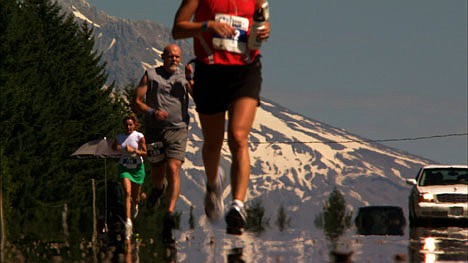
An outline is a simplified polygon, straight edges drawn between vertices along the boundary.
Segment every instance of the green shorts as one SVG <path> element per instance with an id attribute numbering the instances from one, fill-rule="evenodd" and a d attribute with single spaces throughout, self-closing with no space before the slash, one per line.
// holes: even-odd
<path id="1" fill-rule="evenodd" d="M 142 185 L 145 179 L 146 174 L 145 172 L 145 168 L 143 163 L 141 163 L 141 164 L 136 167 L 138 168 L 130 169 L 126 167 L 121 164 L 119 164 L 119 175 L 120 179 L 128 178 L 130 181 L 139 185 Z"/>

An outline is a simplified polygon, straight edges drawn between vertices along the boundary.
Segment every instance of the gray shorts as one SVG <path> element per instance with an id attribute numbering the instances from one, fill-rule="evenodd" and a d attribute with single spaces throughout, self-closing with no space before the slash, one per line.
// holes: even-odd
<path id="1" fill-rule="evenodd" d="M 162 150 L 165 154 L 165 158 L 158 162 L 156 162 L 153 164 L 165 161 L 169 158 L 178 159 L 184 162 L 185 158 L 186 146 L 188 138 L 188 128 L 182 128 L 178 129 L 168 129 L 161 132 L 153 133 L 152 136 L 148 136 L 149 140 L 147 142 L 148 145 L 157 142 L 162 142 L 163 146 Z"/>

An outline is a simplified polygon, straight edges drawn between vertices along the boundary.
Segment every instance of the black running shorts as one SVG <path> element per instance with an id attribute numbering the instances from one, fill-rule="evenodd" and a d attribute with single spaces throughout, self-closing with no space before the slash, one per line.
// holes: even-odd
<path id="1" fill-rule="evenodd" d="M 213 65 L 207 65 L 200 62 L 196 63 L 194 79 L 195 83 L 193 89 L 193 96 L 197 112 L 204 114 L 214 114 L 226 111 L 231 103 L 240 98 L 245 97 L 255 98 L 260 106 L 260 94 L 262 79 L 261 71 L 262 67 L 259 56 L 251 64 L 239 66 Z"/>

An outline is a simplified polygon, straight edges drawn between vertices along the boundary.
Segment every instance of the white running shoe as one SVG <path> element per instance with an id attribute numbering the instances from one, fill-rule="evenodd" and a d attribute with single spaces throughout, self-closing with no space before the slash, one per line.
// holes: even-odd
<path id="1" fill-rule="evenodd" d="M 139 205 L 137 204 L 135 204 L 133 211 L 133 216 L 134 220 L 138 215 L 139 211 Z"/>
<path id="2" fill-rule="evenodd" d="M 133 225 L 131 220 L 130 219 L 126 219 L 128 220 L 124 223 L 125 227 L 125 236 L 127 240 L 131 239 L 133 232 Z"/>
<path id="3" fill-rule="evenodd" d="M 218 169 L 216 185 L 213 190 L 207 183 L 205 198 L 205 212 L 210 221 L 214 222 L 218 221 L 222 218 L 224 210 L 223 195 L 224 189 L 223 185 L 224 177 L 224 172 L 220 166 Z"/>

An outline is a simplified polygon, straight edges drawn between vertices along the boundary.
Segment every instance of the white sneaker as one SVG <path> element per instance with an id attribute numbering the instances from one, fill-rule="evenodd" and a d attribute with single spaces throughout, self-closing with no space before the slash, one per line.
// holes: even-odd
<path id="1" fill-rule="evenodd" d="M 218 221 L 222 218 L 224 210 L 223 195 L 224 190 L 223 186 L 224 176 L 223 170 L 220 166 L 218 169 L 216 186 L 212 190 L 207 183 L 205 198 L 205 212 L 210 221 L 214 222 Z"/>
<path id="2" fill-rule="evenodd" d="M 128 220 L 124 223 L 125 227 L 125 236 L 127 240 L 131 239 L 133 232 L 133 228 L 132 221 L 130 219 L 126 219 Z"/>
<path id="3" fill-rule="evenodd" d="M 139 206 L 137 203 L 134 207 L 133 213 L 133 217 L 134 219 L 138 216 L 139 210 Z"/>

